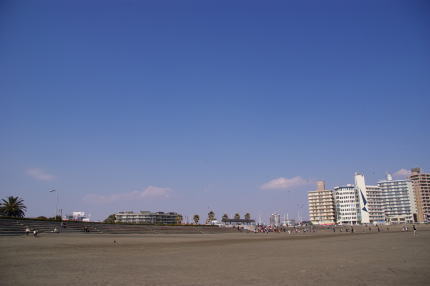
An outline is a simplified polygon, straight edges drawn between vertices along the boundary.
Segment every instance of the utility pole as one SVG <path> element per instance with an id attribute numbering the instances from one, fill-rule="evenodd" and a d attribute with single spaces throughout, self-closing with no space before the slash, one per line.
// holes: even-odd
<path id="1" fill-rule="evenodd" d="M 50 193 L 55 192 L 56 194 L 56 206 L 55 217 L 59 216 L 58 215 L 58 211 L 59 197 L 59 192 L 55 189 L 49 191 Z"/>

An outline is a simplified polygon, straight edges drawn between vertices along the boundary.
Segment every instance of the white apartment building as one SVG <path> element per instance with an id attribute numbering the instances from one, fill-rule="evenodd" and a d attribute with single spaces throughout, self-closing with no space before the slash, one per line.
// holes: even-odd
<path id="1" fill-rule="evenodd" d="M 350 185 L 335 187 L 333 192 L 334 196 L 336 212 L 336 220 L 338 224 L 352 224 L 350 225 L 361 223 L 361 218 L 359 210 L 360 204 L 357 192 L 354 185 L 348 184 Z"/>
<path id="2" fill-rule="evenodd" d="M 366 185 L 364 175 L 359 173 L 355 173 L 355 188 L 357 192 L 359 199 L 359 207 L 358 211 L 361 218 L 360 223 L 365 224 L 369 223 L 372 224 L 381 224 L 385 223 L 385 216 L 383 204 L 383 194 L 381 190 L 378 186 Z"/>
<path id="3" fill-rule="evenodd" d="M 410 180 L 411 180 L 414 193 L 416 199 L 417 217 L 417 222 L 421 223 L 430 222 L 430 173 L 422 173 L 420 168 L 413 168 L 411 171 Z"/>
<path id="4" fill-rule="evenodd" d="M 167 213 L 163 212 L 159 212 L 141 211 L 137 213 L 129 211 L 120 212 L 115 214 L 115 223 L 122 223 L 145 224 L 177 224 L 180 219 L 181 215 L 175 212 L 169 212 Z"/>
<path id="5" fill-rule="evenodd" d="M 413 189 L 411 180 L 393 180 L 392 176 L 388 173 L 386 180 L 378 181 L 378 185 L 381 190 L 383 194 L 383 207 L 385 212 L 385 216 L 386 222 L 391 223 L 412 223 L 417 222 L 417 211 L 415 195 Z"/>
<path id="6" fill-rule="evenodd" d="M 338 224 L 380 224 L 385 223 L 385 218 L 383 198 L 383 193 L 378 186 L 367 186 L 365 183 L 365 179 L 363 175 L 357 172 L 354 177 L 355 183 L 354 185 L 343 186 L 334 188 L 334 195 L 336 210 L 336 218 Z"/>
<path id="7" fill-rule="evenodd" d="M 373 186 L 370 185 L 366 186 L 369 214 L 369 223 L 374 224 L 383 224 L 387 221 L 385 219 L 384 202 L 383 198 L 384 196 L 382 190 L 377 186 Z"/>
<path id="8" fill-rule="evenodd" d="M 317 181 L 317 190 L 308 192 L 309 216 L 312 224 L 323 225 L 331 225 L 336 223 L 336 217 L 335 204 L 334 200 L 333 191 L 329 190 L 325 190 L 325 183 L 322 181 Z"/>
<path id="9" fill-rule="evenodd" d="M 70 221 L 78 221 L 89 222 L 90 220 L 90 215 L 84 212 L 80 211 L 74 211 L 76 212 L 72 212 L 72 214 L 69 214 L 64 217 L 63 220 Z"/>

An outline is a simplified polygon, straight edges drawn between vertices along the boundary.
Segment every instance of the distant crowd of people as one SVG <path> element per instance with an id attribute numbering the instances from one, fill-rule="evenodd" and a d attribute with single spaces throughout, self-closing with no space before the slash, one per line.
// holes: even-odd
<path id="1" fill-rule="evenodd" d="M 290 234 L 305 233 L 313 233 L 317 232 L 321 230 L 331 230 L 334 232 L 340 232 L 353 233 L 357 231 L 357 229 L 362 232 L 381 232 L 385 230 L 390 232 L 390 228 L 388 226 L 384 228 L 384 227 L 379 225 L 369 226 L 356 226 L 356 228 L 353 226 L 329 226 L 325 227 L 303 226 L 294 226 L 290 227 L 282 226 L 260 225 L 257 225 L 254 232 L 257 233 L 279 233 L 286 232 Z M 406 232 L 411 231 L 406 224 L 401 228 L 401 232 Z M 415 237 L 417 229 L 414 224 L 411 228 Z M 239 226 L 237 230 L 240 230 Z"/>
<path id="2" fill-rule="evenodd" d="M 36 228 L 35 228 L 32 230 L 28 225 L 25 230 L 26 237 L 27 236 L 29 236 L 32 232 L 33 236 L 33 237 L 37 237 L 39 233 L 39 230 Z M 56 226 L 54 226 L 53 230 L 50 232 L 55 233 L 60 233 L 60 229 Z M 90 229 L 86 226 L 84 226 L 82 230 L 84 232 L 89 233 L 90 231 Z M 61 222 L 60 227 L 63 229 L 67 228 L 67 225 L 63 222 Z"/>
<path id="3" fill-rule="evenodd" d="M 315 232 L 316 230 L 315 228 L 311 227 L 289 227 L 281 226 L 261 225 L 257 225 L 255 231 L 257 233 L 267 233 L 276 232 L 278 233 L 287 232 L 290 234 L 304 232 L 304 233 L 309 232 Z"/>
<path id="4" fill-rule="evenodd" d="M 283 233 L 287 232 L 288 234 L 307 233 L 314 233 L 320 230 L 331 230 L 334 232 L 345 232 L 354 233 L 355 231 L 354 226 L 330 226 L 324 227 L 318 226 L 318 227 L 306 225 L 307 226 L 295 226 L 289 227 L 283 226 L 261 225 L 256 225 L 254 232 L 257 233 Z M 379 225 L 372 226 L 362 226 L 356 227 L 363 232 L 370 232 L 374 231 L 379 232 L 383 231 L 383 227 Z M 27 226 L 25 230 L 26 237 L 32 233 L 34 237 L 38 236 L 39 232 L 36 228 L 32 230 Z M 243 231 L 249 232 L 250 230 L 240 226 L 236 226 L 237 230 L 242 232 Z M 403 225 L 400 232 L 406 232 L 410 231 L 407 225 Z M 82 231 L 88 233 L 90 232 L 89 226 L 84 226 Z M 412 225 L 412 230 L 415 237 L 416 235 L 417 229 L 415 225 Z M 60 233 L 60 231 L 55 225 L 52 233 Z M 65 228 L 67 227 L 65 223 L 61 221 L 60 227 Z M 387 225 L 386 231 L 390 231 L 390 229 Z"/>

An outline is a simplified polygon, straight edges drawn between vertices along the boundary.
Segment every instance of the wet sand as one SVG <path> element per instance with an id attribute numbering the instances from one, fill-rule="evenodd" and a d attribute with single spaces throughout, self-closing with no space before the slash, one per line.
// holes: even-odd
<path id="1" fill-rule="evenodd" d="M 0 285 L 428 285 L 430 281 L 430 231 L 419 231 L 415 238 L 411 232 L 375 233 L 317 233 L 294 235 L 283 233 L 258 234 L 250 233 L 173 235 L 106 235 L 84 234 L 42 234 L 40 238 L 26 237 L 0 237 Z"/>

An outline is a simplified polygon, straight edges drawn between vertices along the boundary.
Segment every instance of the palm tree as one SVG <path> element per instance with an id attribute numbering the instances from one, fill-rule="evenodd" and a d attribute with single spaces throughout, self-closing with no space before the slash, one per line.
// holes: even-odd
<path id="1" fill-rule="evenodd" d="M 200 219 L 199 214 L 198 216 L 197 214 L 193 216 L 194 223 L 197 224 L 198 224 L 198 223 Z"/>
<path id="2" fill-rule="evenodd" d="M 247 220 L 250 220 L 251 218 L 251 214 L 250 213 L 246 213 L 244 217 L 246 221 Z"/>
<path id="3" fill-rule="evenodd" d="M 208 214 L 207 223 L 211 223 L 214 219 L 215 221 L 215 213 L 212 211 L 211 210 Z"/>
<path id="4" fill-rule="evenodd" d="M 222 221 L 224 222 L 229 219 L 228 214 L 224 214 L 222 217 Z"/>
<path id="5" fill-rule="evenodd" d="M 237 213 L 234 215 L 234 219 L 240 219 L 240 215 L 241 214 Z"/>
<path id="6" fill-rule="evenodd" d="M 6 199 L 2 199 L 2 201 L 0 204 L 0 213 L 3 215 L 13 217 L 24 217 L 25 215 L 26 207 L 23 202 L 23 199 L 16 197 L 10 196 Z"/>

